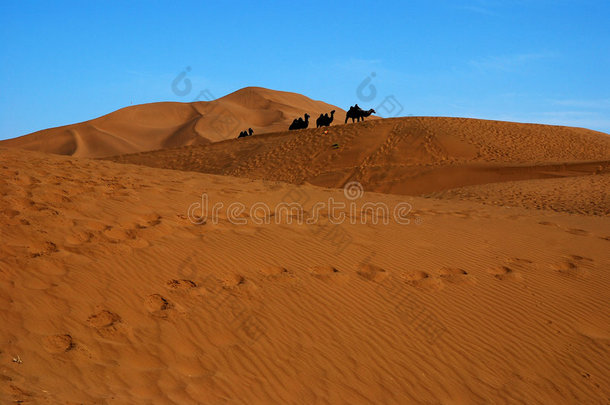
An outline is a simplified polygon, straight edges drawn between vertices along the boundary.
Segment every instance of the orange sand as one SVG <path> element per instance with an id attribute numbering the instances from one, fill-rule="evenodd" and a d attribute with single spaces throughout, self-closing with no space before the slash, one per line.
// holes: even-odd
<path id="1" fill-rule="evenodd" d="M 311 129 L 269 134 L 199 146 L 187 147 L 112 157 L 112 161 L 141 164 L 156 167 L 288 182 L 299 184 L 308 183 L 326 187 L 341 187 L 351 180 L 359 180 L 366 190 L 396 194 L 419 195 L 467 186 L 523 180 L 542 179 L 554 179 L 610 173 L 610 135 L 579 128 L 455 118 L 431 117 L 409 117 L 369 121 L 363 123 L 332 126 L 327 129 Z M 609 206 L 606 195 L 605 207 Z M 338 150 L 332 147 L 337 142 Z"/>
<path id="2" fill-rule="evenodd" d="M 411 224 L 329 224 L 324 216 L 318 224 L 232 225 L 223 215 L 217 224 L 192 225 L 186 218 L 187 208 L 205 192 L 212 202 L 274 203 L 307 196 L 310 202 L 345 198 L 340 190 L 158 169 L 1 148 L 0 205 L 0 397 L 3 403 L 138 403 L 215 404 L 324 403 L 377 404 L 437 403 L 441 404 L 536 403 L 602 404 L 610 398 L 610 323 L 610 218 L 411 197 L 368 193 L 358 202 L 412 203 Z M 340 252 L 337 233 L 351 242 Z"/>
<path id="3" fill-rule="evenodd" d="M 610 402 L 610 172 L 610 136 L 585 129 L 450 118 L 400 118 L 331 127 L 327 135 L 317 129 L 261 135 L 210 144 L 206 126 L 206 103 L 167 103 L 128 108 L 90 122 L 52 130 L 1 143 L 40 152 L 0 147 L 0 403 L 65 404 L 516 404 L 606 404 Z M 281 129 L 295 115 L 315 108 L 303 96 L 272 92 L 261 100 L 261 89 L 247 89 L 219 100 L 217 105 L 236 112 L 259 133 Z M 251 207 L 300 201 L 307 217 L 315 212 L 314 204 L 330 200 L 347 203 L 344 223 L 331 224 L 332 211 L 323 208 L 317 222 L 300 224 L 294 212 L 275 215 L 267 225 Z M 361 206 L 368 202 L 393 207 L 409 203 L 408 223 L 374 223 Z M 187 213 L 205 195 L 211 204 L 224 204 L 217 217 L 193 225 Z M 339 187 L 358 180 L 367 192 L 351 201 Z M 76 156 L 100 156 L 182 145 L 190 146 L 96 160 Z M 230 215 L 226 210 L 232 203 L 243 203 L 245 211 Z M 76 155 L 58 156 L 42 151 Z"/>

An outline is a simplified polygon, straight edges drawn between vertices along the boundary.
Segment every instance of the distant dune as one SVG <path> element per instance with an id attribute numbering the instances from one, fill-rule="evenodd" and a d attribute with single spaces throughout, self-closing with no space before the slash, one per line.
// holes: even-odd
<path id="1" fill-rule="evenodd" d="M 406 117 L 335 126 L 325 129 L 312 129 L 279 133 L 225 141 L 204 146 L 193 146 L 109 158 L 115 162 L 143 164 L 148 166 L 287 182 L 299 184 L 307 183 L 328 187 L 341 187 L 352 179 L 361 182 L 365 190 L 397 194 L 419 195 L 467 186 L 512 181 L 571 177 L 610 172 L 610 135 L 580 128 L 457 118 L 427 117 Z"/>
<path id="2" fill-rule="evenodd" d="M 199 145 L 236 137 L 240 131 L 251 127 L 256 134 L 286 130 L 293 119 L 305 113 L 309 113 L 314 127 L 316 118 L 322 113 L 335 109 L 337 113 L 336 120 L 345 120 L 345 112 L 338 107 L 295 93 L 277 91 L 256 87 L 247 87 L 216 100 L 187 103 L 164 102 L 138 105 L 124 108 L 90 121 L 48 129 L 0 142 L 0 147 L 12 147 L 43 152 L 82 157 L 101 157 L 189 145 Z"/>

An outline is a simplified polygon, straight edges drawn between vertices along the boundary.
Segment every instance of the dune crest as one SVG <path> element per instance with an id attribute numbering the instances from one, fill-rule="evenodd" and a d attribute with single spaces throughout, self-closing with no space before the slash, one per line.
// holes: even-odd
<path id="1" fill-rule="evenodd" d="M 572 206 L 566 198 L 561 205 L 539 202 L 527 206 L 556 207 L 570 211 L 600 214 L 610 213 L 610 202 L 602 194 L 610 168 L 610 135 L 580 128 L 444 117 L 404 117 L 304 130 L 293 133 L 288 131 L 214 143 L 209 145 L 187 147 L 111 157 L 111 161 L 139 164 L 155 167 L 302 184 L 308 183 L 326 187 L 342 187 L 349 181 L 359 181 L 366 191 L 412 195 L 426 195 L 463 187 L 509 182 L 554 179 L 556 185 L 564 178 L 586 177 L 593 186 L 579 187 L 579 204 Z M 513 205 L 520 198 L 497 191 L 498 205 L 506 204 Z M 552 189 L 554 194 L 544 197 L 551 202 L 560 197 L 561 188 L 545 188 L 547 194 Z M 518 195 L 519 185 L 511 189 Z M 583 203 L 589 197 L 596 202 Z M 492 197 L 481 200 L 493 201 Z"/>
<path id="2" fill-rule="evenodd" d="M 30 134 L 0 142 L 0 147 L 14 147 L 36 151 L 81 157 L 101 157 L 190 145 L 203 145 L 213 142 L 237 137 L 238 133 L 245 128 L 252 127 L 256 134 L 285 130 L 296 116 L 309 112 L 312 116 L 335 109 L 344 116 L 345 112 L 338 107 L 294 93 L 273 90 L 257 87 L 247 87 L 215 100 L 186 103 L 172 102 L 160 102 L 126 107 L 98 118 L 80 123 L 42 130 Z"/>

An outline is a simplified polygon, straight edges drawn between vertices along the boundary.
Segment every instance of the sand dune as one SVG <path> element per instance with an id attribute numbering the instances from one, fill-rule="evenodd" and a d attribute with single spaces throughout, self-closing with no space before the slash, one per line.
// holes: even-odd
<path id="1" fill-rule="evenodd" d="M 0 403 L 38 403 L 315 404 L 478 404 L 501 403 L 556 404 L 604 404 L 610 397 L 610 323 L 610 218 L 484 205 L 474 202 L 367 193 L 358 200 L 347 200 L 342 190 L 162 169 L 0 148 L 0 303 Z M 317 223 L 289 223 L 287 218 L 260 225 L 250 210 L 236 216 L 248 223 L 234 225 L 223 208 L 218 217 L 196 226 L 187 219 L 188 208 L 206 192 L 211 204 L 241 202 L 249 209 L 257 202 L 300 201 L 311 214 L 315 201 L 382 202 L 391 207 L 410 202 L 409 224 L 363 222 L 359 211 L 347 211 L 344 223 L 332 225 L 325 210 Z M 584 151 L 552 145 L 510 156 L 514 163 L 528 159 L 546 164 L 556 156 L 602 159 L 604 142 Z M 299 159 L 297 142 L 323 138 L 314 132 L 298 136 L 272 135 L 267 138 L 278 145 L 269 152 Z M 504 151 L 475 144 L 464 152 L 466 158 L 486 150 L 480 161 Z M 376 148 L 396 159 L 395 148 Z M 362 142 L 385 143 L 388 138 L 367 139 Z M 342 144 L 355 126 L 344 128 Z M 372 156 L 354 147 L 352 155 Z M 258 145 L 256 137 L 238 145 Z M 248 167 L 259 167 L 254 159 L 245 161 Z"/>
<path id="2" fill-rule="evenodd" d="M 509 403 L 604 404 L 610 399 L 610 272 L 610 136 L 586 129 L 453 118 L 414 117 L 369 121 L 320 129 L 272 133 L 211 143 L 198 134 L 212 125 L 198 109 L 209 105 L 171 103 L 133 110 L 125 109 L 72 129 L 25 137 L 34 149 L 85 156 L 101 156 L 111 151 L 155 145 L 164 149 L 97 160 L 0 147 L 0 402 L 35 403 L 318 404 L 470 404 Z M 217 105 L 271 131 L 286 124 L 272 111 L 286 111 L 301 96 L 253 89 L 224 97 Z M 375 222 L 375 212 L 365 207 L 386 207 L 393 217 Z M 274 211 L 288 202 L 304 206 L 303 218 L 293 211 Z M 332 200 L 346 205 L 338 211 L 315 207 Z M 359 181 L 363 188 L 340 189 L 350 181 Z"/>
<path id="3" fill-rule="evenodd" d="M 143 164 L 149 166 L 288 182 L 299 184 L 307 183 L 328 187 L 340 187 L 352 180 L 358 180 L 367 191 L 414 195 L 430 193 L 466 186 L 510 181 L 583 176 L 610 172 L 610 135 L 578 128 L 455 118 L 429 117 L 408 117 L 370 121 L 330 127 L 326 135 L 326 129 L 312 129 L 271 134 L 211 144 L 112 157 L 115 162 Z"/>
<path id="4" fill-rule="evenodd" d="M 252 127 L 256 134 L 283 130 L 287 129 L 293 119 L 307 112 L 312 116 L 314 128 L 316 118 L 322 113 L 326 113 L 333 109 L 337 110 L 337 120 L 345 120 L 345 112 L 339 108 L 320 101 L 316 101 L 299 94 L 272 90 L 256 87 L 247 87 L 216 100 L 187 103 L 165 102 L 146 104 L 128 107 L 86 122 L 48 129 L 0 142 L 0 147 L 14 147 L 37 151 L 82 157 L 99 157 L 153 150 L 188 145 L 199 145 L 226 139 L 235 138 L 240 131 Z"/>
<path id="5" fill-rule="evenodd" d="M 606 216 L 610 216 L 610 173 L 593 173 L 591 175 L 563 177 L 520 181 L 512 181 L 464 187 L 432 193 L 428 196 L 436 198 L 467 200 L 488 204 L 502 206 L 516 206 L 579 214 Z"/>

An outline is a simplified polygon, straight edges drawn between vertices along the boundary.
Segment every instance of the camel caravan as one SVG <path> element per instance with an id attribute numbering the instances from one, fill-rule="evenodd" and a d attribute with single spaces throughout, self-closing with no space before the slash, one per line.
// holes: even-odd
<path id="1" fill-rule="evenodd" d="M 239 138 L 251 136 L 253 135 L 253 131 L 252 128 L 247 129 L 249 130 L 241 131 L 238 137 Z"/>
<path id="2" fill-rule="evenodd" d="M 364 121 L 364 119 L 377 112 L 373 109 L 365 110 L 361 109 L 357 104 L 350 107 L 346 114 L 345 124 L 351 117 L 352 123 L 357 122 Z M 295 118 L 289 127 L 289 130 L 308 129 L 310 114 L 305 113 L 303 117 Z M 330 113 L 320 114 L 316 121 L 316 128 L 327 127 L 333 122 L 334 118 L 335 110 L 332 110 Z M 252 136 L 253 132 L 252 128 L 250 128 L 246 131 L 241 131 L 238 138 Z"/>

